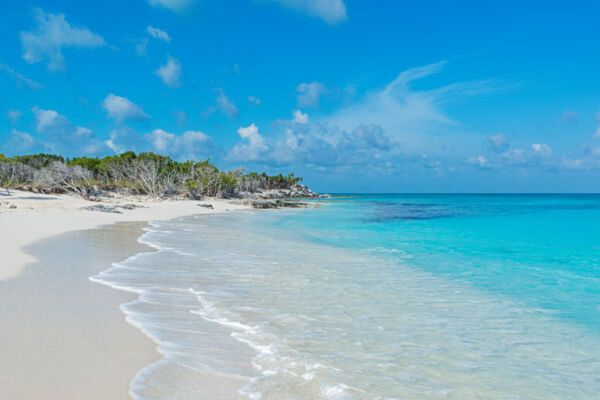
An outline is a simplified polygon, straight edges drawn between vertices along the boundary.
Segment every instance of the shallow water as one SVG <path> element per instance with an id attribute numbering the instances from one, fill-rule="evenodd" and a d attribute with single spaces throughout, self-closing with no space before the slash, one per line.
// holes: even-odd
<path id="1" fill-rule="evenodd" d="M 140 300 L 123 306 L 128 319 L 156 340 L 165 359 L 139 372 L 131 387 L 135 398 L 146 399 L 248 398 L 276 399 L 595 399 L 600 391 L 600 271 L 599 264 L 600 196 L 586 196 L 370 195 L 323 202 L 319 209 L 254 212 L 188 218 L 153 224 L 141 240 L 160 250 L 136 256 L 93 278 L 141 294 Z"/>

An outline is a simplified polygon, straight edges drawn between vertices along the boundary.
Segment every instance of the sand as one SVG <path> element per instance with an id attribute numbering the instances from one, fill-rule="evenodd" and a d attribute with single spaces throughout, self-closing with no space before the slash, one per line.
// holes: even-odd
<path id="1" fill-rule="evenodd" d="M 0 397 L 14 400 L 27 399 L 129 399 L 129 385 L 136 372 L 160 358 L 155 343 L 127 321 L 118 306 L 135 299 L 135 295 L 92 282 L 89 277 L 138 252 L 151 249 L 136 242 L 148 220 L 170 219 L 188 215 L 213 213 L 242 208 L 223 200 L 191 201 L 156 201 L 138 198 L 115 198 L 102 203 L 108 205 L 135 203 L 147 207 L 112 214 L 80 209 L 93 203 L 68 195 L 52 196 L 13 192 L 10 196 L 0 195 Z M 197 203 L 211 203 L 215 209 L 199 207 Z"/>
<path id="2" fill-rule="evenodd" d="M 79 197 L 67 195 L 43 195 L 13 190 L 9 196 L 0 188 L 0 253 L 2 257 L 0 264 L 0 280 L 7 279 L 18 275 L 27 264 L 36 261 L 33 256 L 24 252 L 24 247 L 38 240 L 54 235 L 71 231 L 93 228 L 117 222 L 134 221 L 166 220 L 189 215 L 222 212 L 246 207 L 223 200 L 211 199 L 204 201 L 178 200 L 155 200 L 139 197 L 117 197 L 105 200 L 100 203 L 86 201 Z M 121 214 L 82 210 L 81 208 L 96 204 L 103 204 L 107 206 L 133 204 L 144 207 L 132 210 L 121 210 Z M 208 203 L 213 204 L 213 209 L 197 206 Z"/>

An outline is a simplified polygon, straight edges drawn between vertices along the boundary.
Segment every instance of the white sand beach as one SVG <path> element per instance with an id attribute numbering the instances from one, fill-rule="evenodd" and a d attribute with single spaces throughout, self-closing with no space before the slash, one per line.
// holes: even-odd
<path id="1" fill-rule="evenodd" d="M 2 257 L 0 268 L 0 280 L 7 279 L 18 275 L 28 263 L 32 263 L 36 259 L 22 251 L 24 247 L 38 240 L 54 235 L 76 230 L 89 229 L 116 222 L 162 220 L 166 220 L 188 215 L 218 213 L 246 207 L 218 199 L 212 199 L 205 201 L 177 200 L 153 200 L 145 197 L 119 196 L 104 200 L 100 203 L 87 201 L 77 196 L 69 195 L 47 195 L 11 190 L 9 195 L 2 188 L 0 196 L 0 238 Z M 103 203 L 108 206 L 131 204 L 142 207 L 131 210 L 119 209 L 120 214 L 89 211 L 81 208 Z M 213 205 L 213 209 L 197 205 L 209 203 Z"/>
<path id="2" fill-rule="evenodd" d="M 154 343 L 126 320 L 118 306 L 137 298 L 134 294 L 117 290 L 89 281 L 90 276 L 110 267 L 112 262 L 120 261 L 148 248 L 136 242 L 147 221 L 171 219 L 188 215 L 224 212 L 245 207 L 220 200 L 193 201 L 189 200 L 153 200 L 129 197 L 117 197 L 101 202 L 107 206 L 131 204 L 145 208 L 119 209 L 122 213 L 108 213 L 81 209 L 96 204 L 70 195 L 44 195 L 12 190 L 10 195 L 0 195 L 0 347 L 0 385 L 3 399 L 127 399 L 129 384 L 137 371 L 160 358 Z M 197 205 L 211 203 L 212 209 Z"/>

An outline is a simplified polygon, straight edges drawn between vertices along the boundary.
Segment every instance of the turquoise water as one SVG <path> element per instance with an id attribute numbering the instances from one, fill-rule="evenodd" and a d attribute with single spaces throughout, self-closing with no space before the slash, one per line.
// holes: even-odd
<path id="1" fill-rule="evenodd" d="M 593 329 L 600 334 L 600 195 L 346 195 L 350 197 L 327 202 L 321 210 L 279 220 L 277 225 L 296 230 L 312 240 L 346 248 L 364 249 L 376 254 L 388 254 L 410 265 L 448 279 L 468 282 L 483 290 L 516 298 L 536 307 L 556 312 L 557 316 Z"/>
<path id="2" fill-rule="evenodd" d="M 280 210 L 191 217 L 154 224 L 140 240 L 157 249 L 122 262 L 92 279 L 140 294 L 140 299 L 123 307 L 129 321 L 155 340 L 164 359 L 138 372 L 130 390 L 136 399 L 431 399 L 597 399 L 600 392 L 599 259 L 600 195 L 350 195 L 338 198 L 315 201 L 316 209 Z"/>

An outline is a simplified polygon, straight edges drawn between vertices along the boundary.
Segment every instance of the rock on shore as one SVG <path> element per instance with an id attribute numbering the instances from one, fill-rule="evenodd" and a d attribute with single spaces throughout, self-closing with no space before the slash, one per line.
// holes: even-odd
<path id="1" fill-rule="evenodd" d="M 289 208 L 305 208 L 310 206 L 309 203 L 296 200 L 270 199 L 255 199 L 249 198 L 247 199 L 235 200 L 234 203 L 239 204 L 257 209 Z"/>
<path id="2" fill-rule="evenodd" d="M 316 193 L 310 190 L 306 185 L 297 184 L 288 189 L 273 189 L 254 193 L 254 197 L 261 199 L 302 198 L 313 198 L 326 197 L 326 196 Z"/>

